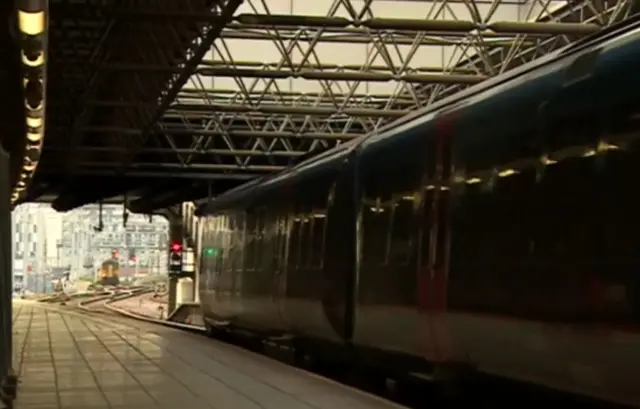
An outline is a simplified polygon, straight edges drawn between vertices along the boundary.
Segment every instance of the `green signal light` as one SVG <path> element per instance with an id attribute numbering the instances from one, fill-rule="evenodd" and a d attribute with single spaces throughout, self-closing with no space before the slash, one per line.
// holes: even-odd
<path id="1" fill-rule="evenodd" d="M 217 256 L 218 252 L 218 250 L 214 248 L 205 248 L 204 250 L 204 254 L 207 256 Z"/>

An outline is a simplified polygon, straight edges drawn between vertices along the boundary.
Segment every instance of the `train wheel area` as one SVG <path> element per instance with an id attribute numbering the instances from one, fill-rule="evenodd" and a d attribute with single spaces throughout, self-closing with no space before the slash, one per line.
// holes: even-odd
<path id="1" fill-rule="evenodd" d="M 396 366 L 407 370 L 390 372 L 391 365 L 374 366 L 361 365 L 364 357 L 354 360 L 342 355 L 327 345 L 310 344 L 291 337 L 272 337 L 262 341 L 243 331 L 226 331 L 208 326 L 208 336 L 267 356 L 271 358 L 322 376 L 413 409 L 498 408 L 508 405 L 536 408 L 550 404 L 573 405 L 585 409 L 623 409 L 627 407 L 533 385 L 479 374 L 467 365 L 458 365 L 413 367 L 409 364 Z M 147 316 L 156 302 L 142 296 L 121 300 L 112 305 L 136 315 Z M 200 306 L 185 304 L 176 311 L 184 314 L 173 314 L 168 320 L 181 324 L 180 316 L 191 316 L 191 323 L 203 327 Z M 196 315 L 200 320 L 192 320 Z"/>

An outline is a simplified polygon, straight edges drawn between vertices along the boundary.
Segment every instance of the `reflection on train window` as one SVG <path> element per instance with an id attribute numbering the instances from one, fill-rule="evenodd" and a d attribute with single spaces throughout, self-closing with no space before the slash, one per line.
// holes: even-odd
<path id="1" fill-rule="evenodd" d="M 274 270 L 280 273 L 284 272 L 286 265 L 287 238 L 288 228 L 286 215 L 279 215 L 276 220 L 274 228 L 275 229 L 274 236 Z"/>
<path id="2" fill-rule="evenodd" d="M 301 214 L 299 217 L 299 228 L 300 240 L 299 249 L 298 268 L 305 269 L 309 267 L 311 247 L 312 243 L 311 237 L 310 218 L 307 214 Z"/>
<path id="3" fill-rule="evenodd" d="M 388 260 L 389 242 L 390 237 L 391 213 L 393 203 L 389 201 L 386 203 L 382 202 L 381 197 L 373 200 L 365 200 L 363 204 L 362 215 L 362 264 L 373 267 L 387 264 Z"/>
<path id="4" fill-rule="evenodd" d="M 299 261 L 300 255 L 300 242 L 301 224 L 302 224 L 301 220 L 298 216 L 294 216 L 291 226 L 291 230 L 289 238 L 289 253 L 288 264 L 289 268 L 297 269 Z"/>
<path id="5" fill-rule="evenodd" d="M 246 212 L 246 238 L 245 245 L 244 270 L 247 271 L 253 271 L 256 262 L 255 258 L 256 244 L 257 231 L 256 218 L 252 211 Z"/>
<path id="6" fill-rule="evenodd" d="M 254 262 L 254 271 L 262 271 L 264 266 L 263 267 L 264 249 L 264 236 L 265 224 L 266 208 L 258 208 L 255 212 L 255 221 L 254 250 L 254 254 L 253 258 Z"/>
<path id="7" fill-rule="evenodd" d="M 310 264 L 312 268 L 322 268 L 323 264 L 325 245 L 325 228 L 326 214 L 323 212 L 317 211 L 311 214 L 311 226 L 310 230 L 312 235 L 311 240 L 311 257 Z"/>
<path id="8" fill-rule="evenodd" d="M 414 249 L 415 229 L 415 213 L 417 204 L 420 200 L 420 193 L 411 193 L 396 196 L 392 202 L 391 211 L 391 235 L 389 255 L 390 263 L 395 266 L 403 266 L 410 263 Z"/>

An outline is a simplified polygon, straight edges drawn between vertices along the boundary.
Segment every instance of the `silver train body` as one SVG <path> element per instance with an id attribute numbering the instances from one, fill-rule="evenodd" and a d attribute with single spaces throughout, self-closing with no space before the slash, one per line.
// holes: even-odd
<path id="1" fill-rule="evenodd" d="M 409 371 L 427 371 L 427 366 L 469 365 L 478 371 L 640 407 L 640 333 L 640 195 L 636 192 L 640 163 L 640 25 L 633 21 L 471 88 L 353 142 L 347 143 L 280 173 L 231 190 L 200 210 L 204 227 L 200 274 L 200 296 L 207 325 L 228 325 L 261 334 L 291 334 L 294 338 L 347 346 L 359 356 Z"/>

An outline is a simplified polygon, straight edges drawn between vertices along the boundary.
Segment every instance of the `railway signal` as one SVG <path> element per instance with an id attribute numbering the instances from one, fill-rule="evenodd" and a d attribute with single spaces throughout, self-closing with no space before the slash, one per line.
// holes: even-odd
<path id="1" fill-rule="evenodd" d="M 206 257 L 216 257 L 218 254 L 218 249 L 209 247 L 210 248 L 205 248 L 203 252 Z"/>
<path id="2" fill-rule="evenodd" d="M 183 247 L 181 242 L 177 241 L 173 241 L 170 246 L 169 265 L 169 275 L 179 275 L 182 273 L 183 265 Z"/>

